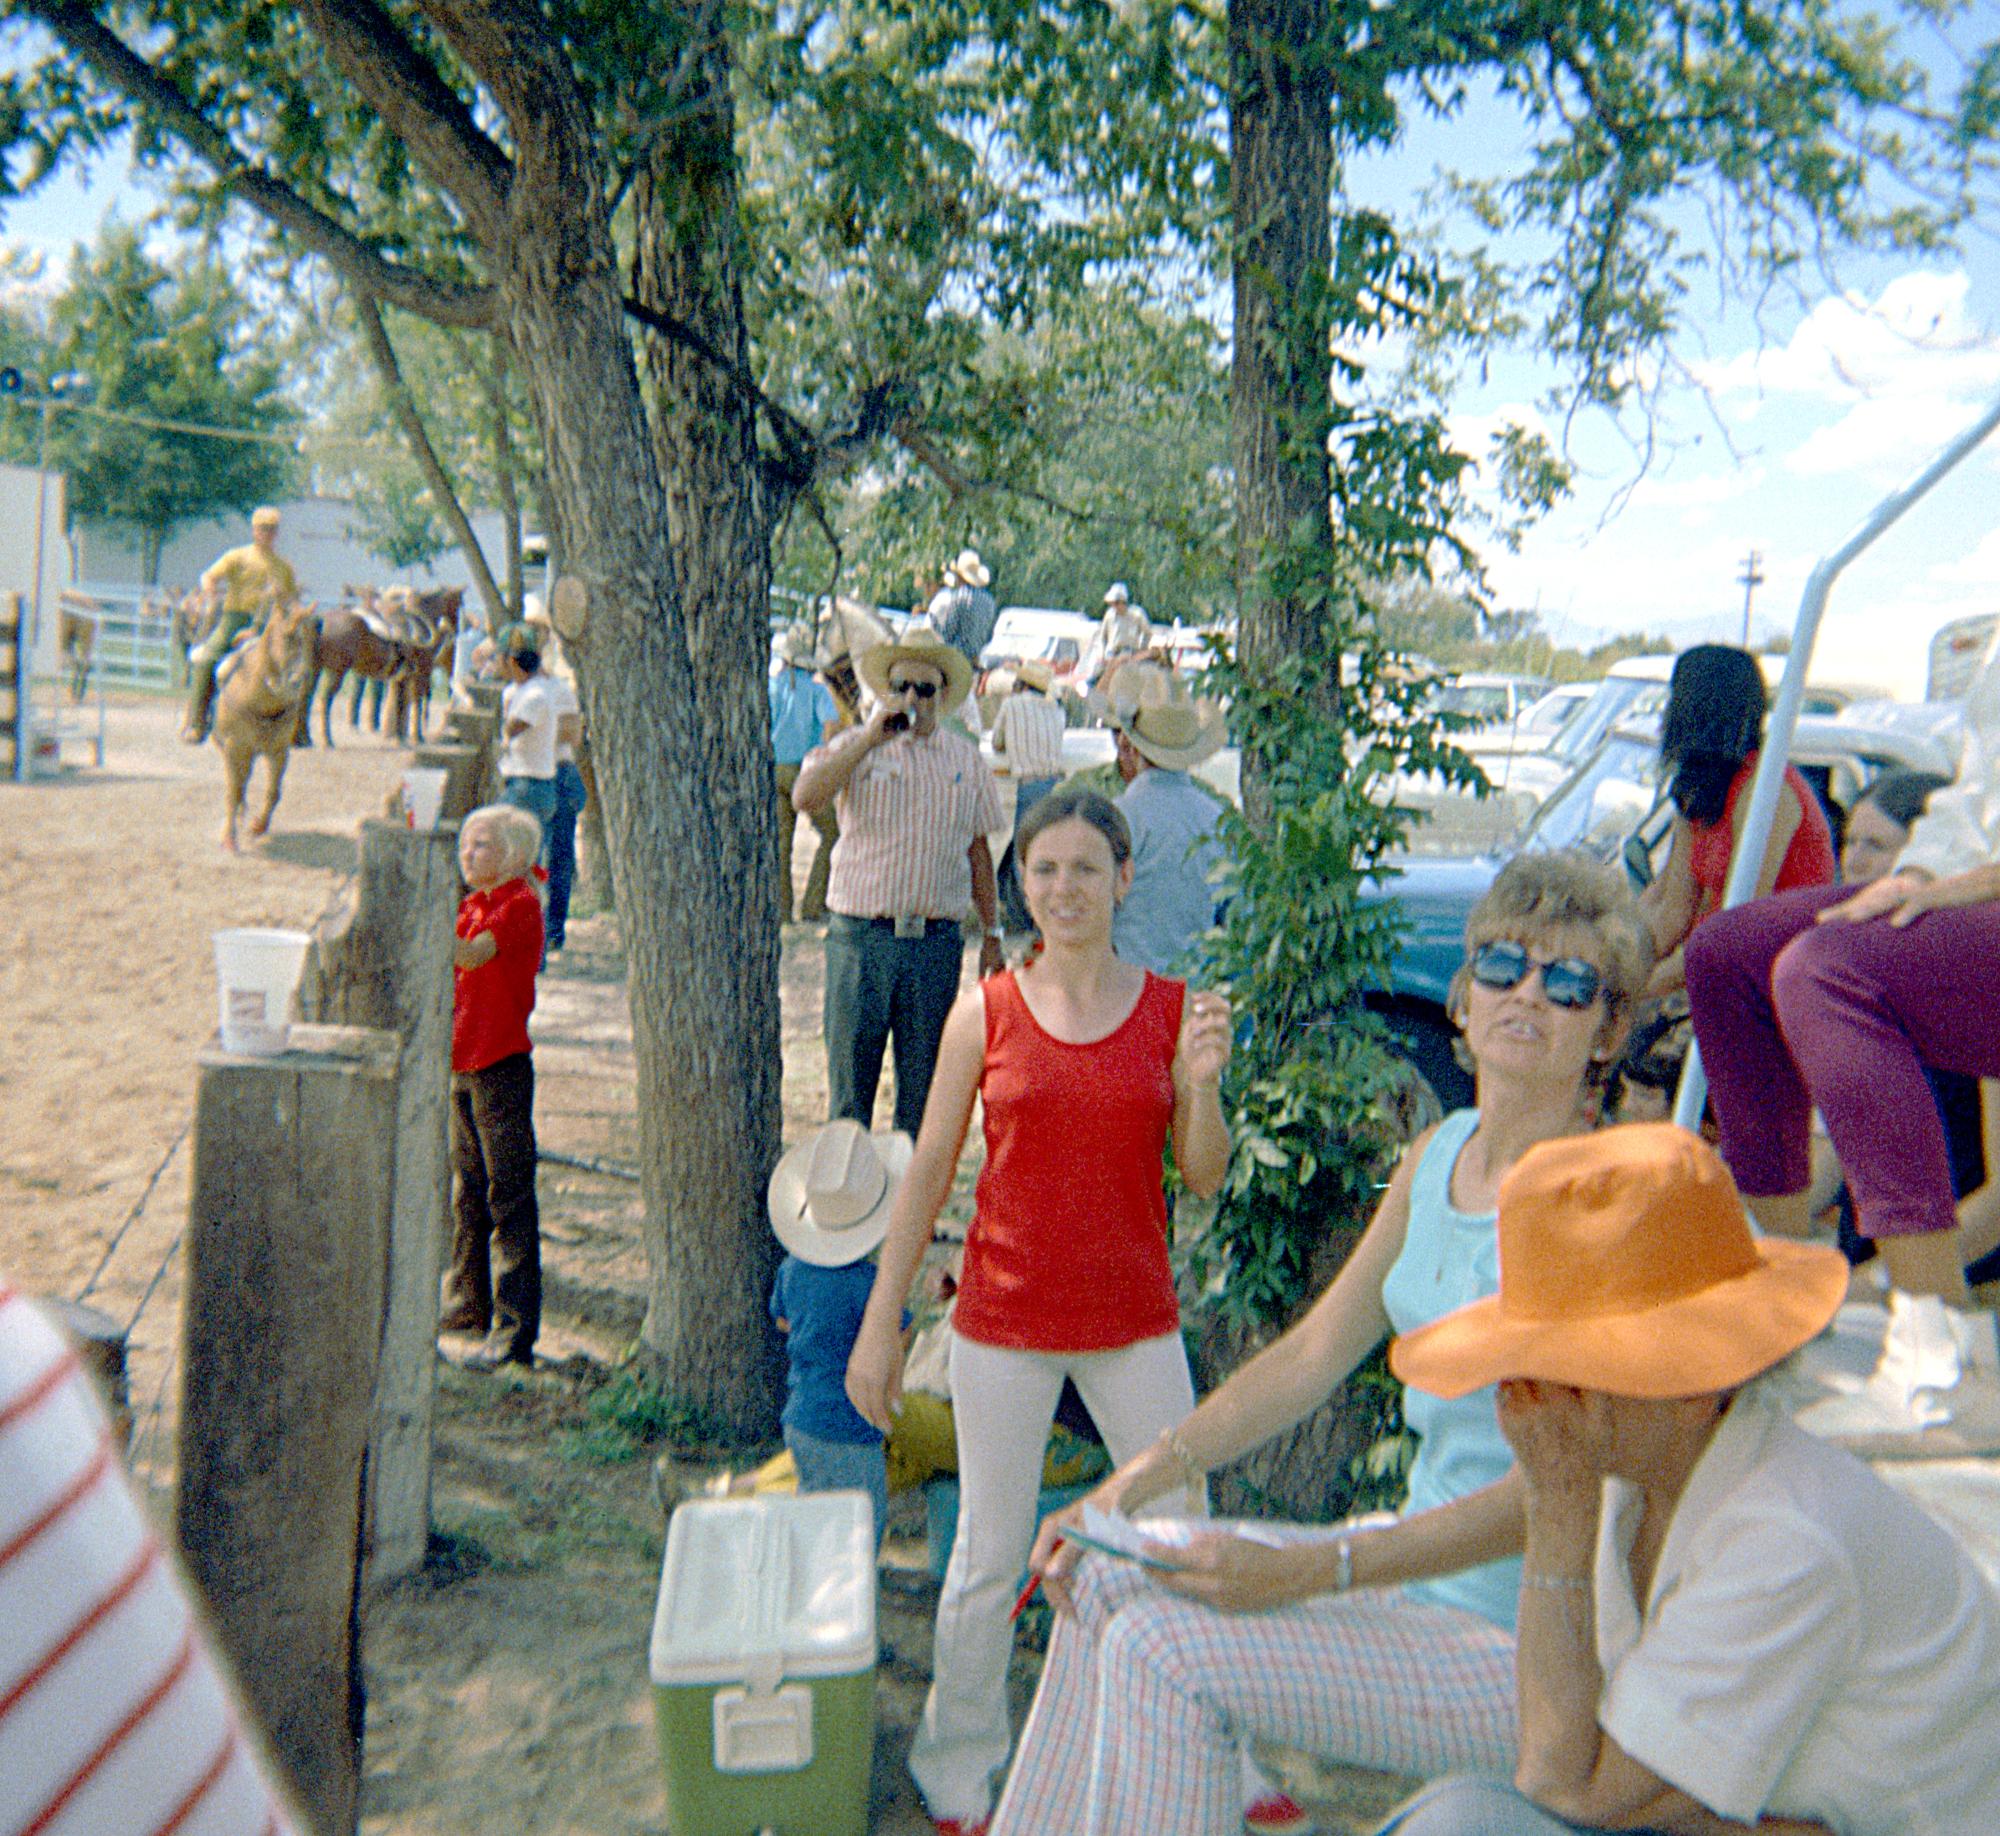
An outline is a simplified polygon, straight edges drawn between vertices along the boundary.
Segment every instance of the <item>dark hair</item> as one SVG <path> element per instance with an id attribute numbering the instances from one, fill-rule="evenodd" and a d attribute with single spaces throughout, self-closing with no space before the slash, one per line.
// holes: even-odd
<path id="1" fill-rule="evenodd" d="M 1867 786 L 1854 803 L 1857 809 L 1864 803 L 1873 803 L 1889 820 L 1906 830 L 1923 814 L 1930 797 L 1954 781 L 1946 775 L 1918 770 L 1892 770 L 1884 773 Z"/>
<path id="2" fill-rule="evenodd" d="M 1065 783 L 1040 798 L 1017 826 L 1014 837 L 1014 851 L 1017 862 L 1025 869 L 1033 842 L 1047 829 L 1066 820 L 1081 820 L 1101 832 L 1109 845 L 1115 867 L 1124 865 L 1131 857 L 1131 836 L 1125 817 L 1111 801 L 1100 792 L 1080 783 Z"/>
<path id="3" fill-rule="evenodd" d="M 1754 655 L 1736 647 L 1704 643 L 1682 653 L 1674 665 L 1660 739 L 1661 765 L 1672 776 L 1670 795 L 1678 812 L 1690 822 L 1708 826 L 1724 815 L 1729 785 L 1744 762 L 1761 747 L 1767 703 L 1763 674 Z"/>

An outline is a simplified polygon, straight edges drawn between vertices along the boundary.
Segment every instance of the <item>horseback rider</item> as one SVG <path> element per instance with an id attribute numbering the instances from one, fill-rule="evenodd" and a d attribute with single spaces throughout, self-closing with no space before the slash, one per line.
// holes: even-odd
<path id="1" fill-rule="evenodd" d="M 208 638 L 191 653 L 192 685 L 182 740 L 199 745 L 208 735 L 218 665 L 243 630 L 261 622 L 273 604 L 292 604 L 300 595 L 292 566 L 275 552 L 280 519 L 277 509 L 262 505 L 251 514 L 251 543 L 225 551 L 201 576 L 200 587 L 212 605 L 219 594 L 222 607 Z"/>

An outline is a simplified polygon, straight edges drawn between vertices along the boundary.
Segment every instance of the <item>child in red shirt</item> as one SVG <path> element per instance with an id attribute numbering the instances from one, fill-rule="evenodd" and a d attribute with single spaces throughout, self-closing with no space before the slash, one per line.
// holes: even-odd
<path id="1" fill-rule="evenodd" d="M 451 1096 L 451 1144 L 454 1175 L 452 1260 L 445 1284 L 441 1330 L 484 1333 L 487 1337 L 468 1362 L 488 1369 L 506 1361 L 530 1366 L 539 1324 L 541 1293 L 531 1046 L 528 1030 L 544 936 L 541 902 L 526 875 L 540 848 L 540 826 L 534 815 L 510 806 L 488 805 L 472 812 L 461 825 L 458 860 L 470 890 L 460 905 L 456 928 Z"/>

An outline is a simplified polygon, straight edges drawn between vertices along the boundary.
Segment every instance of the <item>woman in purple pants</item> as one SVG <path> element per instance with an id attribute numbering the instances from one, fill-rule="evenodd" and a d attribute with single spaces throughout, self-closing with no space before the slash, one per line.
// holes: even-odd
<path id="1" fill-rule="evenodd" d="M 1933 795 L 1890 874 L 1859 891 L 1839 886 L 1795 890 L 1715 915 L 1689 938 L 1686 956 L 1687 991 L 1726 1160 L 1760 1225 L 1776 1234 L 1805 1235 L 1809 1111 L 1818 1106 L 1858 1207 L 1860 1232 L 1875 1241 L 1893 1290 L 1965 1308 L 1968 1301 L 1944 1137 L 1922 1067 L 2000 1077 L 2000 653 L 1989 657 L 1967 700 L 1964 754 L 1957 782 Z M 1993 1364 L 1992 1321 L 1963 1321 L 1962 1340 L 1977 1346 L 1972 1362 Z"/>

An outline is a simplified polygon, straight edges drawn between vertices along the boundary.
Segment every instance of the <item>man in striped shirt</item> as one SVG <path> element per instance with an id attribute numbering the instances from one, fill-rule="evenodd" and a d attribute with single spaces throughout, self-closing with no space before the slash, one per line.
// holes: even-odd
<path id="1" fill-rule="evenodd" d="M 37 1309 L 0 1279 L 0 1831 L 25 1836 L 285 1836 L 298 1826 L 264 1769 L 256 1740 L 214 1658 L 180 1574 L 125 1480 L 110 1427 L 71 1350 Z"/>
<path id="2" fill-rule="evenodd" d="M 883 1054 L 893 1035 L 896 1076 L 895 1126 L 913 1135 L 918 1131 L 946 1018 L 958 990 L 963 950 L 961 922 L 969 906 L 976 906 L 984 930 L 979 971 L 988 976 L 1004 966 L 989 836 L 1004 823 L 997 785 L 974 744 L 938 723 L 965 699 L 973 672 L 963 653 L 919 626 L 900 642 L 876 644 L 860 655 L 858 673 L 877 701 L 867 720 L 807 754 L 792 793 L 796 811 L 810 816 L 832 802 L 840 822 L 827 896 L 829 911 L 824 1014 L 832 1119 L 849 1118 L 871 1128 Z"/>

